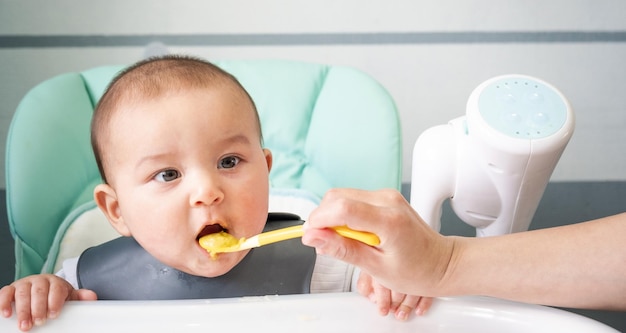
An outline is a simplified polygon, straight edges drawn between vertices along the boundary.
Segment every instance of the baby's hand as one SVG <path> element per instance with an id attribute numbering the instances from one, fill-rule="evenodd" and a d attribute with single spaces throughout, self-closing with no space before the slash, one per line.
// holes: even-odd
<path id="1" fill-rule="evenodd" d="M 19 329 L 23 331 L 28 331 L 35 325 L 39 326 L 45 323 L 46 319 L 51 318 L 56 318 L 65 302 L 69 300 L 96 300 L 97 296 L 93 291 L 84 289 L 76 290 L 65 280 L 55 275 L 49 274 L 41 274 L 26 277 L 18 280 L 0 289 L 0 313 L 6 318 L 12 317 L 12 309 L 11 304 L 15 301 L 15 309 Z"/>
<path id="2" fill-rule="evenodd" d="M 414 309 L 416 315 L 422 315 L 431 307 L 433 300 L 431 297 L 425 297 L 409 295 L 398 293 L 388 289 L 377 282 L 367 273 L 361 272 L 357 282 L 357 290 L 363 295 L 367 297 L 373 302 L 378 305 L 379 311 L 381 315 L 386 315 L 392 312 L 396 318 L 400 320 L 407 320 L 409 315 Z"/>

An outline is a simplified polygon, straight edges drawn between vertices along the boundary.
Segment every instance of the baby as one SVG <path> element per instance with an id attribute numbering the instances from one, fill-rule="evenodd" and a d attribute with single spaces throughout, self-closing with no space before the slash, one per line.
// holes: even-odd
<path id="1" fill-rule="evenodd" d="M 39 274 L 23 278 L 0 290 L 0 311 L 5 318 L 12 315 L 11 303 L 14 302 L 19 328 L 25 331 L 58 315 L 65 301 L 102 299 L 99 292 L 84 288 L 88 274 L 80 273 L 88 265 L 86 257 L 100 257 L 106 247 L 117 249 L 112 256 L 130 266 L 137 264 L 118 249 L 128 245 L 138 251 L 143 251 L 166 270 L 171 269 L 187 277 L 201 279 L 202 283 L 226 276 L 242 265 L 250 251 L 220 254 L 215 260 L 199 245 L 198 239 L 205 234 L 226 231 L 237 238 L 253 236 L 263 231 L 268 217 L 269 174 L 272 164 L 272 153 L 263 147 L 259 117 L 252 99 L 236 79 L 216 66 L 203 60 L 181 56 L 165 56 L 141 61 L 122 72 L 111 83 L 95 110 L 92 122 L 92 145 L 103 182 L 94 188 L 94 199 L 111 224 L 123 237 L 87 251 L 78 260 L 79 269 L 64 264 L 64 275 Z M 362 272 L 357 283 L 359 291 L 375 302 L 383 315 L 393 311 L 398 319 L 405 319 L 415 307 L 420 314 L 430 307 L 430 299 L 391 292 Z M 313 251 L 314 275 L 321 260 L 332 260 L 315 254 L 312 249 L 298 244 L 301 248 Z M 349 285 L 351 277 L 340 276 L 339 285 Z M 114 285 L 124 293 L 129 287 L 120 282 Z M 124 278 L 131 283 L 135 276 L 127 274 Z M 337 266 L 345 263 L 333 261 Z M 317 289 L 310 285 L 311 292 Z"/>

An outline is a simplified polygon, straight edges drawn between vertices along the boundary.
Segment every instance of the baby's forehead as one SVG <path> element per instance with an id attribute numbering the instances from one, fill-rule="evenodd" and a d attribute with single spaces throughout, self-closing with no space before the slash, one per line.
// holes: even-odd
<path id="1" fill-rule="evenodd" d="M 256 114 L 256 108 L 251 99 L 244 90 L 235 84 L 226 82 L 222 84 L 209 84 L 202 86 L 195 85 L 173 84 L 166 87 L 162 86 L 157 88 L 129 90 L 122 94 L 113 108 L 110 115 L 112 119 L 120 114 L 124 114 L 138 109 L 142 109 L 146 106 L 177 99 L 183 98 L 192 103 L 204 103 L 203 97 L 222 103 L 233 104 L 238 105 L 237 110 L 242 110 L 249 111 Z"/>
<path id="2" fill-rule="evenodd" d="M 179 86 L 173 86 L 169 89 L 161 89 L 157 91 L 147 91 L 143 90 L 127 91 L 118 99 L 118 103 L 110 110 L 108 119 L 101 134 L 110 142 L 111 134 L 119 138 L 119 124 L 125 123 L 126 128 L 131 121 L 131 127 L 143 124 L 143 119 L 151 119 L 151 112 L 163 112 L 175 115 L 181 115 L 180 108 L 188 102 L 192 105 L 196 104 L 204 109 L 201 103 L 206 103 L 205 96 L 215 101 L 219 100 L 218 104 L 234 105 L 234 107 L 215 108 L 211 107 L 206 109 L 206 115 L 211 116 L 217 113 L 225 114 L 230 113 L 237 118 L 239 123 L 250 120 L 261 140 L 261 126 L 256 107 L 244 90 L 235 84 L 211 85 L 202 87 L 194 86 L 183 87 Z M 202 120 L 202 114 L 196 114 L 198 121 Z M 176 99 L 185 99 L 185 103 L 176 102 Z M 171 104 L 169 108 L 160 107 L 167 103 Z"/>

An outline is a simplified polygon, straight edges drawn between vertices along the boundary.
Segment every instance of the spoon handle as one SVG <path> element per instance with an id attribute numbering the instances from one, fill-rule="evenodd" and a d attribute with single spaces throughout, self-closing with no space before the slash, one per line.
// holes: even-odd
<path id="1" fill-rule="evenodd" d="M 262 233 L 249 239 L 250 240 L 256 237 L 258 238 L 258 246 L 262 246 L 268 244 L 284 240 L 300 237 L 303 235 L 303 229 L 302 225 L 299 225 Z M 375 246 L 381 243 L 380 242 L 379 238 L 373 233 L 354 230 L 344 226 L 338 226 L 336 227 L 332 227 L 337 233 L 344 237 L 353 239 L 364 243 L 371 246 Z M 241 245 L 244 247 L 245 242 Z"/>

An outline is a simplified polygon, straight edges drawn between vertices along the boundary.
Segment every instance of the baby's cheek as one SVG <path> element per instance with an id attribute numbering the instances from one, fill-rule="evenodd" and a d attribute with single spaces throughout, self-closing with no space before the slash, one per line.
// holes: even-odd
<path id="1" fill-rule="evenodd" d="M 176 267 L 186 260 L 185 257 L 185 253 L 189 253 L 192 246 L 197 246 L 194 242 L 190 244 L 185 244 L 191 242 L 184 242 L 177 238 L 175 234 L 170 237 L 168 236 L 160 236 L 154 232 L 153 234 L 137 240 L 147 252 L 161 262 L 169 266 Z"/>
<path id="2" fill-rule="evenodd" d="M 266 207 L 259 207 L 249 206 L 243 210 L 243 213 L 238 215 L 235 223 L 237 224 L 234 229 L 237 229 L 239 235 L 248 238 L 252 236 L 256 235 L 262 232 L 265 226 L 267 219 L 268 213 Z"/>

